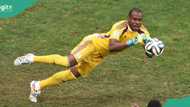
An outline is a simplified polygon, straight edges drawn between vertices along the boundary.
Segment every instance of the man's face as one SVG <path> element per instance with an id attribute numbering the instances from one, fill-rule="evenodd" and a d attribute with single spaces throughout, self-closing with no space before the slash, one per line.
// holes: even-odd
<path id="1" fill-rule="evenodd" d="M 132 30 L 135 31 L 139 31 L 140 29 L 140 27 L 142 23 L 143 16 L 141 12 L 139 12 L 133 11 L 131 15 L 130 15 L 128 19 L 128 23 Z"/>

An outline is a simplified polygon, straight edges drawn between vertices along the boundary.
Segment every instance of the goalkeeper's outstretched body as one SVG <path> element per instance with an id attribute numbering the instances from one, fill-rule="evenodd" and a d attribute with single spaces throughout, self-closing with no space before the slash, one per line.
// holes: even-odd
<path id="1" fill-rule="evenodd" d="M 128 19 L 120 21 L 114 24 L 109 32 L 105 33 L 97 33 L 84 37 L 82 41 L 71 51 L 69 55 L 65 56 L 63 56 L 55 54 L 43 56 L 39 56 L 32 54 L 27 54 L 24 56 L 19 57 L 15 59 L 14 64 L 17 65 L 27 64 L 34 63 L 44 63 L 61 65 L 67 67 L 68 67 L 68 69 L 63 71 L 58 72 L 46 79 L 38 81 L 32 81 L 30 84 L 31 92 L 29 98 L 31 102 L 37 102 L 37 97 L 40 95 L 41 91 L 47 87 L 54 86 L 67 81 L 74 80 L 81 76 L 85 76 L 89 74 L 92 70 L 94 68 L 99 64 L 102 62 L 103 58 L 113 52 L 117 52 L 137 44 L 143 44 L 146 40 L 150 39 L 149 34 L 149 33 L 142 23 L 143 15 L 142 11 L 141 10 L 137 8 L 132 8 L 134 9 L 131 9 L 128 15 Z"/>

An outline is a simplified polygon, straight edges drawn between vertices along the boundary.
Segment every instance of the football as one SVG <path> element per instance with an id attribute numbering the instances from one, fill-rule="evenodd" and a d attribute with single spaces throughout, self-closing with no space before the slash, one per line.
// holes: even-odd
<path id="1" fill-rule="evenodd" d="M 152 38 L 154 39 L 151 39 L 151 41 L 145 44 L 145 52 L 148 57 L 157 56 L 159 56 L 163 53 L 165 45 L 164 44 L 162 41 L 156 38 Z"/>

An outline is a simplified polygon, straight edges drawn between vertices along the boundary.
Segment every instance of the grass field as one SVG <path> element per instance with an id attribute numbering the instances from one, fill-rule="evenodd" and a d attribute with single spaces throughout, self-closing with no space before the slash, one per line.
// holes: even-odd
<path id="1" fill-rule="evenodd" d="M 66 107 L 130 107 L 131 103 L 137 102 L 144 107 L 149 100 L 153 98 L 160 99 L 163 103 L 167 98 L 187 96 L 190 95 L 190 42 L 190 38 L 189 34 L 190 30 L 190 18 L 189 10 L 190 1 L 186 0 L 103 0 L 40 0 L 36 6 L 22 14 L 10 19 L 0 20 L 0 94 L 0 107 L 12 107 L 16 106 L 23 107 L 55 107 L 59 106 Z M 28 99 L 30 81 L 34 79 L 43 79 L 58 71 L 65 69 L 64 67 L 54 65 L 38 64 L 26 65 L 17 67 L 13 66 L 14 59 L 19 56 L 30 52 L 34 52 L 38 55 L 53 54 L 55 53 L 63 55 L 68 53 L 83 37 L 89 34 L 97 32 L 107 32 L 115 22 L 126 18 L 129 10 L 134 7 L 140 7 L 144 12 L 144 20 L 145 24 L 151 33 L 153 37 L 157 37 L 164 41 L 166 48 L 163 56 L 156 58 L 155 60 L 149 59 L 146 65 L 143 61 L 143 49 L 138 46 L 124 51 L 115 55 L 111 55 L 105 58 L 104 62 L 93 71 L 89 77 L 85 78 L 81 78 L 76 81 L 70 81 L 56 87 L 48 88 L 40 98 L 40 103 L 36 104 L 32 104 Z"/>

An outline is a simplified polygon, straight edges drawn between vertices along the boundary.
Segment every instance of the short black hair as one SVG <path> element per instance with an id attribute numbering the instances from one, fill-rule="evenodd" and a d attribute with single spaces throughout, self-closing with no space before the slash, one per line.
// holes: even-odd
<path id="1" fill-rule="evenodd" d="M 133 8 L 129 11 L 128 16 L 131 16 L 132 12 L 136 11 L 135 12 L 143 13 L 141 9 L 134 7 L 136 8 Z"/>
<path id="2" fill-rule="evenodd" d="M 162 106 L 159 100 L 150 100 L 147 107 L 162 107 Z"/>

